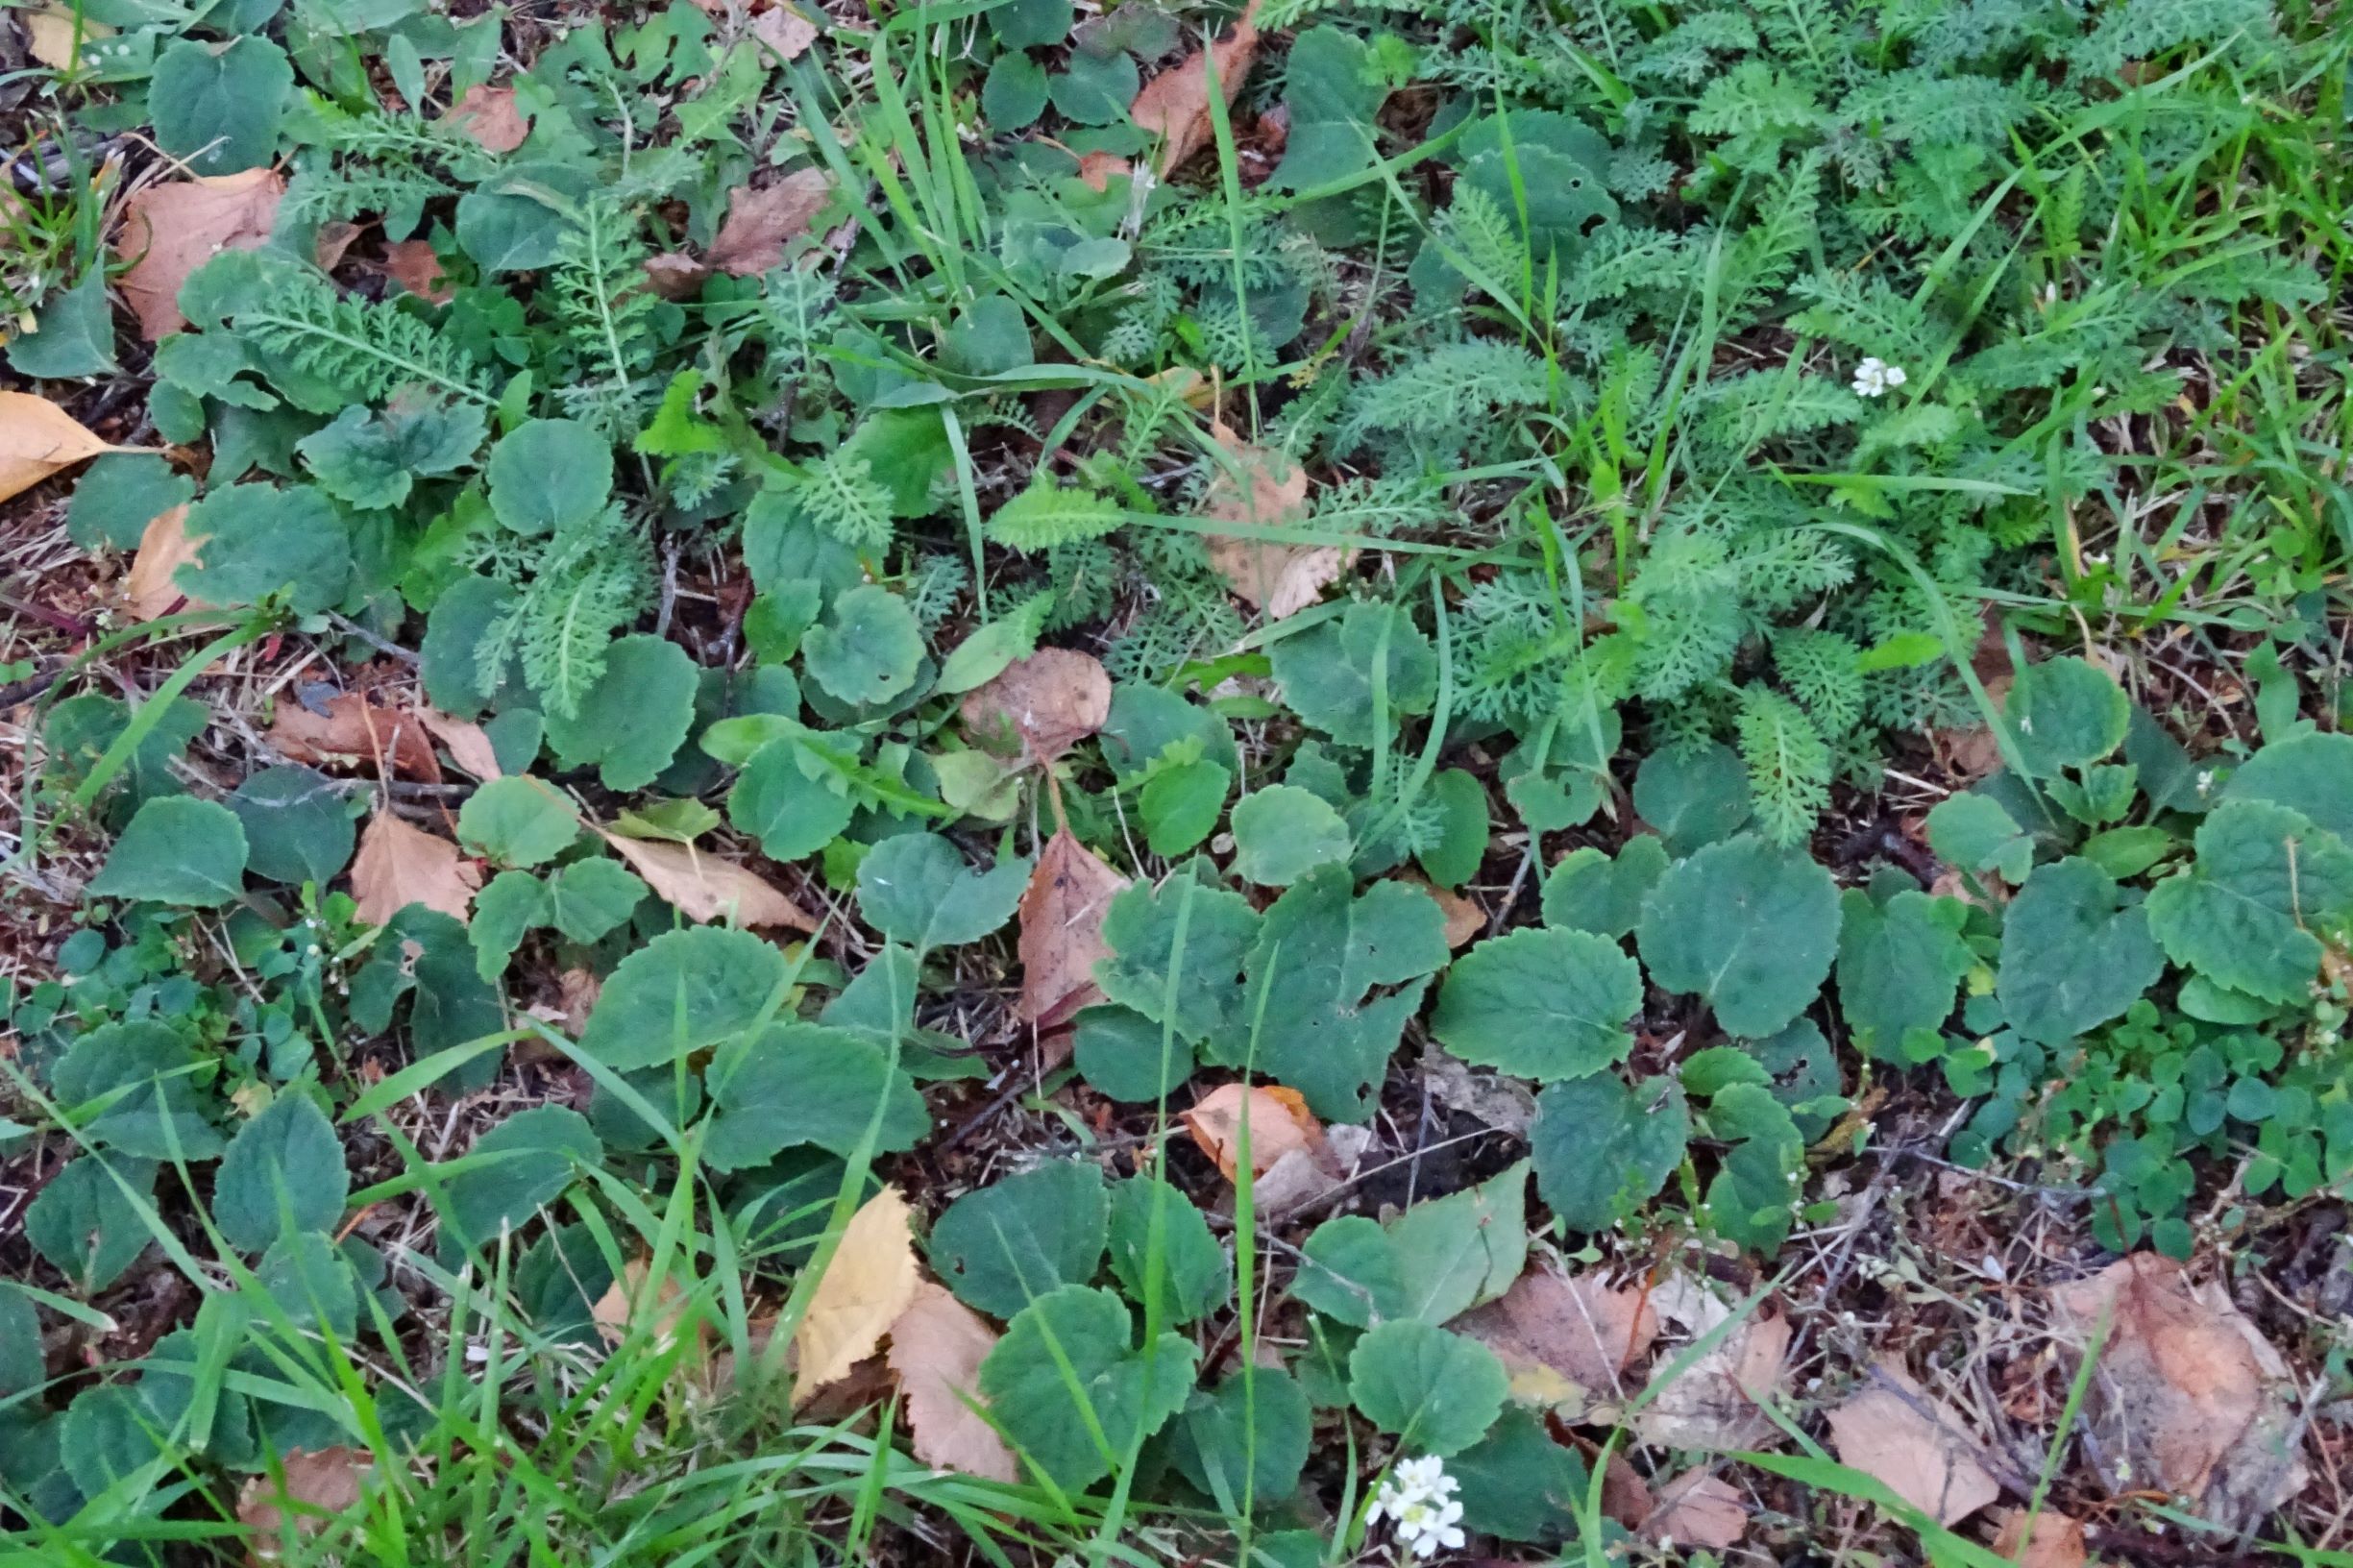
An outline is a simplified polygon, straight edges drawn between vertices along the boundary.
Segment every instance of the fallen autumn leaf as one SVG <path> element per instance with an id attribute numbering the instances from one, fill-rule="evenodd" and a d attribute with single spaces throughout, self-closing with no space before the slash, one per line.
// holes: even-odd
<path id="1" fill-rule="evenodd" d="M 895 1188 L 886 1187 L 858 1210 L 846 1226 L 796 1331 L 797 1371 L 793 1399 L 797 1406 L 818 1388 L 846 1376 L 855 1363 L 872 1355 L 914 1299 L 919 1281 L 907 1203 Z"/>
<path id="2" fill-rule="evenodd" d="M 422 831 L 380 806 L 362 833 L 350 873 L 359 921 L 380 926 L 413 902 L 463 920 L 482 878 L 478 864 L 463 859 L 454 844 Z"/>

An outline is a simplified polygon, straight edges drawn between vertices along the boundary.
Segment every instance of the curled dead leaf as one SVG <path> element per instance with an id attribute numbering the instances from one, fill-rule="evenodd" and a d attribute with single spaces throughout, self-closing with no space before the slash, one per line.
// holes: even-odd
<path id="1" fill-rule="evenodd" d="M 427 705 L 421 705 L 414 711 L 418 722 L 448 749 L 452 761 L 462 771 L 478 780 L 486 782 L 503 776 L 493 745 L 480 725 L 453 718 Z"/>
<path id="2" fill-rule="evenodd" d="M 463 859 L 454 844 L 425 832 L 380 807 L 361 835 L 350 873 L 359 921 L 380 926 L 413 902 L 460 919 L 466 919 L 472 897 L 482 880 L 478 863 Z"/>
<path id="3" fill-rule="evenodd" d="M 16 11 L 15 14 L 26 34 L 26 52 L 32 60 L 58 71 L 71 70 L 80 62 L 80 53 L 90 41 L 114 36 L 115 28 L 78 14 L 80 8 L 45 4 Z"/>
<path id="4" fill-rule="evenodd" d="M 687 844 L 625 838 L 598 829 L 605 841 L 656 894 L 699 923 L 724 919 L 747 928 L 782 926 L 804 932 L 815 932 L 819 922 L 782 892 L 747 868 Z"/>
<path id="5" fill-rule="evenodd" d="M 1018 909 L 1018 950 L 1023 967 L 1022 1016 L 1045 1031 L 1059 1027 L 1080 1010 L 1102 997 L 1093 980 L 1094 965 L 1112 953 L 1100 931 L 1110 901 L 1129 883 L 1064 828 L 1053 836 L 1041 852 Z"/>
<path id="6" fill-rule="evenodd" d="M 271 745 L 290 760 L 305 764 L 374 770 L 386 760 L 397 774 L 437 783 L 442 776 L 427 727 L 415 713 L 379 706 L 359 692 L 340 692 L 325 699 L 316 711 L 298 701 L 281 701 L 267 736 Z"/>
<path id="7" fill-rule="evenodd" d="M 788 243 L 807 233 L 832 197 L 831 178 L 823 169 L 797 170 L 763 187 L 740 186 L 730 193 L 727 210 L 706 257 L 709 265 L 735 277 L 756 277 L 783 263 Z"/>
<path id="8" fill-rule="evenodd" d="M 2051 1294 L 2058 1327 L 2081 1351 L 2104 1318 L 2110 1329 L 2085 1400 L 2094 1454 L 2108 1484 L 2118 1491 L 2159 1485 L 2190 1499 L 2209 1520 L 2229 1530 L 2246 1529 L 2292 1499 L 2311 1479 L 2298 1451 L 2301 1429 L 2290 1400 L 2294 1386 L 2282 1358 L 2217 1284 L 2194 1285 L 2182 1266 L 2151 1254 L 2138 1254 Z"/>
<path id="9" fill-rule="evenodd" d="M 1098 659 L 1080 651 L 1048 648 L 1011 664 L 1001 674 L 966 696 L 960 707 L 968 737 L 977 746 L 999 756 L 1016 756 L 1040 764 L 1055 761 L 1080 741 L 1097 732 L 1109 717 L 1113 683 Z"/>
<path id="10" fill-rule="evenodd" d="M 159 340 L 187 325 L 177 304 L 181 287 L 190 274 L 221 250 L 258 248 L 268 240 L 286 186 L 284 177 L 263 167 L 234 174 L 144 186 L 125 200 L 122 227 L 113 245 L 117 255 L 134 262 L 117 283 L 149 341 Z"/>
<path id="11" fill-rule="evenodd" d="M 1981 1449 L 1957 1409 L 1927 1392 L 1893 1360 L 1875 1365 L 1871 1383 L 1827 1414 L 1833 1448 L 1842 1462 L 1882 1482 L 1899 1496 L 1943 1524 L 1949 1525 L 1997 1500 L 2000 1487 L 1976 1458 Z"/>
<path id="12" fill-rule="evenodd" d="M 796 60 L 813 44 L 819 36 L 818 25 L 789 6 L 778 5 L 755 16 L 749 29 L 750 36 L 772 50 L 784 61 Z"/>
<path id="13" fill-rule="evenodd" d="M 0 392 L 0 501 L 7 500 L 60 472 L 115 448 L 95 435 L 55 404 L 30 393 Z"/>
<path id="14" fill-rule="evenodd" d="M 1256 22 L 1261 0 L 1250 0 L 1230 33 L 1205 50 L 1196 51 L 1142 86 L 1130 105 L 1130 117 L 1138 128 L 1161 139 L 1154 166 L 1164 179 L 1213 139 L 1210 73 L 1213 56 L 1219 93 L 1226 104 L 1232 104 L 1258 52 L 1260 37 Z"/>
<path id="15" fill-rule="evenodd" d="M 1286 1155 L 1295 1151 L 1315 1155 L 1325 1147 L 1324 1130 L 1297 1091 L 1285 1087 L 1228 1084 L 1212 1090 L 1180 1116 L 1198 1146 L 1214 1161 L 1227 1181 L 1237 1181 L 1243 1124 L 1248 1123 L 1251 1167 L 1254 1177 L 1265 1174 Z"/>
<path id="16" fill-rule="evenodd" d="M 700 291 L 712 273 L 711 265 L 683 253 L 673 252 L 650 257 L 642 266 L 650 289 L 665 300 L 682 302 L 694 299 Z"/>
<path id="17" fill-rule="evenodd" d="M 1132 165 L 1125 158 L 1097 150 L 1079 155 L 1077 177 L 1091 189 L 1099 193 L 1107 191 L 1111 180 L 1115 177 L 1126 177 L 1132 173 Z"/>
<path id="18" fill-rule="evenodd" d="M 460 133 L 487 151 L 502 156 L 516 151 L 528 137 L 528 126 L 519 107 L 514 88 L 478 84 L 470 87 L 442 117 L 440 123 Z"/>
<path id="19" fill-rule="evenodd" d="M 855 1364 L 872 1355 L 914 1300 L 919 1280 L 906 1199 L 888 1186 L 859 1209 L 843 1233 L 796 1332 L 797 1372 L 793 1399 L 797 1405 L 818 1388 L 846 1376 Z"/>
<path id="20" fill-rule="evenodd" d="M 188 508 L 184 502 L 162 513 L 147 524 L 121 587 L 125 607 L 133 619 L 144 623 L 183 609 L 201 609 L 174 581 L 180 567 L 193 563 L 199 552 L 198 542 L 188 539 L 184 527 Z"/>
<path id="21" fill-rule="evenodd" d="M 1019 1477 L 1014 1456 L 978 1409 L 977 1371 L 999 1338 L 994 1328 L 939 1285 L 923 1280 L 892 1330 L 887 1363 L 899 1380 L 913 1450 L 928 1465 L 1010 1483 Z"/>

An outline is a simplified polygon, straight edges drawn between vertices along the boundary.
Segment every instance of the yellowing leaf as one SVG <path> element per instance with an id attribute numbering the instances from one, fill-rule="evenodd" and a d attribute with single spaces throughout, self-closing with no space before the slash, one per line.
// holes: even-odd
<path id="1" fill-rule="evenodd" d="M 478 864 L 462 859 L 455 845 L 416 828 L 381 807 L 362 834 L 352 869 L 352 884 L 360 921 L 380 926 L 411 903 L 420 903 L 463 921 L 481 876 Z"/>
<path id="2" fill-rule="evenodd" d="M 976 1407 L 982 1403 L 977 1392 L 978 1369 L 999 1339 L 988 1322 L 936 1283 L 921 1281 L 909 1307 L 892 1327 L 888 1364 L 899 1380 L 914 1451 L 919 1458 L 933 1466 L 1008 1483 L 1018 1479 L 1014 1454 Z"/>
<path id="3" fill-rule="evenodd" d="M 855 1364 L 875 1353 L 884 1337 L 914 1300 L 919 1281 L 906 1200 L 893 1188 L 885 1188 L 858 1211 L 846 1228 L 795 1335 L 797 1367 L 793 1399 L 797 1405 L 813 1391 L 846 1375 Z"/>
<path id="4" fill-rule="evenodd" d="M 1284 1087 L 1230 1084 L 1210 1090 L 1180 1116 L 1199 1147 L 1214 1161 L 1228 1181 L 1238 1180 L 1243 1121 L 1248 1120 L 1252 1175 L 1262 1176 L 1285 1156 L 1295 1151 L 1320 1157 L 1325 1143 L 1325 1131 L 1297 1091 Z"/>
<path id="5" fill-rule="evenodd" d="M 184 503 L 172 507 L 147 523 L 122 588 L 126 607 L 133 618 L 145 623 L 182 609 L 203 608 L 179 587 L 174 579 L 180 567 L 196 561 L 202 542 L 189 539 L 184 527 L 188 508 Z"/>
<path id="6" fill-rule="evenodd" d="M 724 919 L 746 928 L 782 926 L 804 932 L 814 932 L 819 922 L 775 887 L 744 867 L 689 845 L 625 838 L 600 830 L 601 836 L 657 894 L 699 923 Z"/>
<path id="7" fill-rule="evenodd" d="M 0 501 L 6 501 L 64 469 L 114 449 L 81 425 L 61 408 L 40 397 L 21 392 L 0 392 Z"/>

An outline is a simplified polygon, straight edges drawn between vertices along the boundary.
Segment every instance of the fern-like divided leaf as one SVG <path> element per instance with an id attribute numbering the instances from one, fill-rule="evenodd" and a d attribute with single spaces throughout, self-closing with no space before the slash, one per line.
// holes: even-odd
<path id="1" fill-rule="evenodd" d="M 382 404 L 403 386 L 421 385 L 461 401 L 495 406 L 498 397 L 484 368 L 423 319 L 391 303 L 373 304 L 336 295 L 324 282 L 293 289 L 268 305 L 240 311 L 233 324 L 257 349 L 282 356 L 355 403 Z"/>
<path id="2" fill-rule="evenodd" d="M 567 408 L 617 442 L 636 434 L 660 343 L 655 319 L 660 301 L 643 284 L 647 248 L 634 236 L 635 218 L 609 201 L 585 202 L 564 238 L 547 286 L 551 314 L 563 332 L 565 349 L 581 376 L 566 392 Z"/>
<path id="3" fill-rule="evenodd" d="M 1757 821 L 1768 838 L 1787 847 L 1804 841 L 1827 802 L 1832 761 L 1828 747 L 1806 713 L 1787 698 L 1766 688 L 1753 686 L 1742 690 L 1736 719 L 1739 751 L 1748 773 Z"/>
<path id="4" fill-rule="evenodd" d="M 894 534 L 890 492 L 873 478 L 870 463 L 863 457 L 845 456 L 845 449 L 838 449 L 810 466 L 805 475 L 792 486 L 792 496 L 809 521 L 859 551 L 877 552 L 887 548 Z"/>
<path id="5" fill-rule="evenodd" d="M 1057 485 L 1050 477 L 1042 473 L 1035 477 L 1029 488 L 1001 506 L 988 524 L 989 537 L 1003 546 L 1024 551 L 1042 551 L 1102 537 L 1117 528 L 1125 517 L 1119 506 L 1090 488 Z"/>

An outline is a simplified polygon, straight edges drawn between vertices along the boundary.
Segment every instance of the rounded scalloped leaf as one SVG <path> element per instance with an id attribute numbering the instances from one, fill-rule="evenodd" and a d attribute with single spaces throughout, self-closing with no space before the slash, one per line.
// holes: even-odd
<path id="1" fill-rule="evenodd" d="M 1313 1411 L 1295 1379 L 1278 1368 L 1245 1367 L 1228 1376 L 1214 1391 L 1196 1391 L 1190 1398 L 1170 1441 L 1171 1458 L 1189 1481 L 1220 1507 L 1238 1513 L 1283 1501 L 1296 1489 L 1311 1450 Z"/>
<path id="2" fill-rule="evenodd" d="M 471 848 L 505 866 L 521 868 L 539 865 L 567 849 L 579 835 L 579 820 L 572 804 L 544 781 L 521 775 L 495 778 L 481 785 L 461 807 L 457 822 L 458 837 Z"/>
<path id="3" fill-rule="evenodd" d="M 1083 1285 L 1093 1276 L 1107 1243 L 1109 1198 L 1100 1169 L 1085 1161 L 1056 1161 L 966 1194 L 950 1205 L 933 1228 L 928 1250 L 934 1272 L 962 1301 L 999 1317 L 1010 1317 L 1061 1286 Z"/>
<path id="4" fill-rule="evenodd" d="M 1840 922 L 1839 894 L 1828 872 L 1802 854 L 1779 849 L 1752 834 L 1704 847 L 1664 872 L 1646 903 L 1638 931 L 1639 952 L 1654 981 L 1666 989 L 1704 996 L 1726 1031 L 1753 1039 L 1774 1033 L 1799 1016 L 1819 992 L 1836 951 Z"/>
<path id="5" fill-rule="evenodd" d="M 1633 801 L 1636 813 L 1665 840 L 1667 848 L 1684 853 L 1729 837 L 1748 821 L 1753 807 L 1749 779 L 1736 752 L 1720 743 L 1706 742 L 1673 746 L 1651 753 L 1638 766 L 1633 787 Z"/>
<path id="6" fill-rule="evenodd" d="M 860 863 L 857 877 L 860 911 L 868 922 L 888 937 L 919 951 L 976 941 L 1000 927 L 1017 909 L 1032 873 L 1029 861 L 1007 857 L 984 873 L 970 870 L 956 845 L 940 835 L 919 832 L 898 835 L 874 845 Z"/>
<path id="7" fill-rule="evenodd" d="M 516 533 L 534 537 L 585 522 L 602 508 L 610 497 L 614 474 L 611 445 L 588 427 L 570 419 L 533 419 L 525 422 L 495 444 L 485 467 L 491 508 L 501 524 Z"/>
<path id="8" fill-rule="evenodd" d="M 1215 1031 L 1238 1010 L 1243 992 L 1239 973 L 1258 934 L 1262 918 L 1246 899 L 1228 890 L 1206 887 L 1191 875 L 1180 872 L 1157 888 L 1140 879 L 1114 897 L 1106 913 L 1101 932 L 1114 956 L 1097 962 L 1096 981 L 1109 999 L 1157 1022 L 1172 1017 L 1179 1037 L 1196 1041 Z M 1181 974 L 1173 973 L 1178 964 L 1177 926 L 1185 923 Z"/>
<path id="9" fill-rule="evenodd" d="M 977 1380 L 991 1414 L 1021 1457 L 1067 1491 L 1081 1489 L 1109 1474 L 1140 1437 L 1155 1433 L 1184 1407 L 1194 1384 L 1196 1348 L 1180 1335 L 1164 1334 L 1140 1351 L 1134 1347 L 1133 1320 L 1125 1303 L 1109 1291 L 1073 1285 L 1048 1291 L 1014 1316 L 1004 1336 L 982 1363 Z"/>
<path id="10" fill-rule="evenodd" d="M 1361 602 L 1351 605 L 1339 621 L 1328 620 L 1275 644 L 1269 654 L 1272 673 L 1288 703 L 1301 719 L 1340 742 L 1364 747 L 1376 744 L 1376 716 L 1385 716 L 1391 730 L 1404 715 L 1429 713 L 1437 694 L 1437 659 L 1429 640 L 1404 610 L 1390 605 Z"/>
<path id="11" fill-rule="evenodd" d="M 341 1146 L 328 1116 L 305 1094 L 286 1091 L 274 1100 L 232 1139 L 214 1176 L 212 1213 L 214 1222 L 231 1244 L 247 1253 L 264 1251 L 286 1233 L 329 1231 L 342 1213 L 350 1185 Z"/>
<path id="12" fill-rule="evenodd" d="M 519 1227 L 571 1186 L 577 1168 L 600 1162 L 603 1146 L 585 1117 L 564 1107 L 542 1105 L 516 1114 L 478 1137 L 444 1188 L 445 1219 L 462 1245 L 474 1247 L 495 1240 L 504 1230 Z"/>
<path id="13" fill-rule="evenodd" d="M 1354 848 L 1349 829 L 1331 804 L 1301 787 L 1278 783 L 1251 792 L 1235 806 L 1229 820 L 1236 845 L 1234 870 L 1244 879 L 1260 886 L 1288 887 L 1320 866 L 1346 861 Z"/>
<path id="14" fill-rule="evenodd" d="M 148 800 L 135 815 L 86 891 L 91 894 L 199 907 L 217 907 L 240 897 L 248 852 L 244 830 L 236 815 L 226 806 L 186 796 L 170 796 Z"/>
<path id="15" fill-rule="evenodd" d="M 1183 1084 L 1193 1072 L 1196 1063 L 1194 1045 L 1182 1035 L 1126 1007 L 1107 1003 L 1081 1010 L 1074 1018 L 1073 1061 L 1092 1088 L 1112 1099 L 1127 1103 L 1152 1103 Z"/>
<path id="16" fill-rule="evenodd" d="M 906 1072 L 894 1066 L 882 1047 L 855 1031 L 796 1021 L 729 1042 L 717 1053 L 705 1075 L 717 1111 L 704 1149 L 705 1162 L 719 1170 L 742 1169 L 765 1161 L 790 1146 L 811 1144 L 846 1159 L 856 1151 L 880 1109 L 877 1153 L 913 1149 L 931 1126 L 924 1102 Z"/>
<path id="17" fill-rule="evenodd" d="M 2268 801 L 2297 811 L 2318 827 L 2353 843 L 2353 735 L 2316 731 L 2266 746 L 2229 776 L 2222 793 L 2227 800 L 2248 799 Z"/>
<path id="18" fill-rule="evenodd" d="M 82 1139 L 128 1154 L 156 1159 L 209 1159 L 221 1152 L 222 1139 L 203 1112 L 209 1095 L 200 1093 L 192 1070 L 204 1061 L 169 1024 L 148 1018 L 118 1021 L 87 1030 L 55 1062 L 51 1088 L 61 1107 L 105 1106 L 92 1117 L 78 1120 Z"/>
<path id="19" fill-rule="evenodd" d="M 1904 1061 L 1900 1046 L 1908 1032 L 1940 1028 L 1952 1010 L 1957 985 L 1975 961 L 1961 934 L 1968 907 L 1958 900 L 1915 891 L 1900 891 L 1882 906 L 1862 890 L 1850 890 L 1843 895 L 1837 970 L 1841 1011 L 1859 1048 L 1879 1060 Z"/>
<path id="20" fill-rule="evenodd" d="M 351 539 L 346 521 L 323 491 L 307 485 L 284 487 L 241 482 L 217 489 L 191 507 L 183 525 L 186 538 L 198 542 L 195 562 L 178 568 L 173 581 L 194 600 L 212 605 L 252 605 L 283 589 L 296 614 L 313 615 L 333 607 L 345 595 L 352 568 Z"/>
<path id="21" fill-rule="evenodd" d="M 1555 865 L 1541 888 L 1541 913 L 1547 926 L 1593 932 L 1615 939 L 1630 935 L 1639 922 L 1642 904 L 1668 866 L 1668 853 L 1661 838 L 1644 833 L 1628 840 L 1613 858 L 1591 846 L 1578 848 Z"/>
<path id="22" fill-rule="evenodd" d="M 855 805 L 847 791 L 830 788 L 802 767 L 803 747 L 791 737 L 779 737 L 760 747 L 745 764 L 728 796 L 726 806 L 729 822 L 759 840 L 763 852 L 778 862 L 791 862 L 813 854 L 841 834 L 854 815 Z"/>
<path id="23" fill-rule="evenodd" d="M 2022 762 L 2032 776 L 2050 779 L 2067 768 L 2083 768 L 2107 756 L 2123 743 L 2129 723 L 2131 701 L 2111 676 L 2076 655 L 2053 657 L 2019 671 L 2003 710 L 2003 722 L 2010 727 Z"/>
<path id="24" fill-rule="evenodd" d="M 689 653 L 660 636 L 634 634 L 618 638 L 607 650 L 604 671 L 580 698 L 571 717 L 552 710 L 546 714 L 546 738 L 567 768 L 596 764 L 606 789 L 631 791 L 652 782 L 676 754 L 694 720 L 700 674 Z"/>
<path id="25" fill-rule="evenodd" d="M 248 840 L 250 868 L 257 875 L 295 886 L 307 882 L 323 888 L 351 861 L 356 836 L 344 787 L 309 768 L 277 766 L 252 773 L 224 802 L 240 821 Z"/>
<path id="26" fill-rule="evenodd" d="M 1431 1023 L 1432 1034 L 1463 1061 L 1541 1081 L 1570 1079 L 1595 1072 L 1623 1058 L 1632 1045 L 1627 1022 L 1642 1002 L 1641 970 L 1610 939 L 1586 931 L 1527 928 L 1477 943 L 1447 972 Z"/>
<path id="27" fill-rule="evenodd" d="M 2115 879 L 2087 860 L 2071 857 L 2038 867 L 2007 908 L 1996 989 L 2010 1024 L 2030 1040 L 2058 1045 L 2123 1014 L 2163 973 L 2166 957 L 2150 934 L 2147 910 L 2138 905 L 2119 908 Z"/>
<path id="28" fill-rule="evenodd" d="M 85 1295 L 94 1294 L 114 1283 L 134 1263 L 154 1237 L 132 1194 L 142 1204 L 152 1198 L 157 1164 L 151 1160 L 86 1154 L 70 1162 L 49 1180 L 23 1213 L 23 1231 L 33 1247 Z"/>
<path id="29" fill-rule="evenodd" d="M 157 56 L 148 90 L 148 107 L 159 147 L 187 160 L 190 170 L 201 176 L 228 175 L 265 164 L 272 157 L 294 75 L 284 51 L 264 37 L 247 35 L 223 45 L 182 38 Z"/>
<path id="30" fill-rule="evenodd" d="M 2333 926 L 2353 912 L 2353 851 L 2291 807 L 2254 798 L 2232 798 L 2212 812 L 2195 832 L 2195 865 L 2152 887 L 2145 904 L 2149 931 L 2173 961 L 2230 990 L 2282 1004 L 2304 1000 L 2319 971 L 2324 947 L 2309 925 Z"/>
<path id="31" fill-rule="evenodd" d="M 870 583 L 846 591 L 836 598 L 830 618 L 804 633 L 801 651 L 805 671 L 822 690 L 844 703 L 866 707 L 898 697 L 912 686 L 925 651 L 921 630 L 914 613 L 901 597 Z"/>
<path id="32" fill-rule="evenodd" d="M 1537 1113 L 1528 1136 L 1539 1194 L 1568 1230 L 1601 1232 L 1628 1216 L 1660 1189 L 1681 1161 L 1691 1126 L 1682 1090 L 1671 1079 L 1654 1078 L 1630 1090 L 1613 1074 L 1604 1073 L 1549 1087 L 1537 1097 Z"/>
<path id="33" fill-rule="evenodd" d="M 616 1068 L 650 1066 L 721 1042 L 756 1023 L 786 972 L 783 957 L 772 944 L 747 932 L 705 926 L 665 933 L 622 961 L 605 982 L 579 1040 L 580 1049 Z"/>
<path id="34" fill-rule="evenodd" d="M 1112 1192 L 1108 1225 L 1109 1266 L 1130 1300 L 1140 1305 L 1156 1290 L 1164 1319 L 1174 1326 L 1193 1322 L 1228 1304 L 1232 1290 L 1231 1265 L 1198 1207 L 1177 1188 L 1154 1177 L 1140 1176 L 1116 1184 Z"/>
<path id="35" fill-rule="evenodd" d="M 1451 1455 L 1477 1443 L 1500 1414 L 1508 1390 L 1508 1377 L 1498 1358 L 1483 1344 L 1424 1322 L 1409 1319 L 1382 1323 L 1360 1336 L 1349 1358 L 1350 1396 L 1357 1409 L 1383 1431 L 1395 1434 L 1406 1449 L 1440 1456 Z"/>

